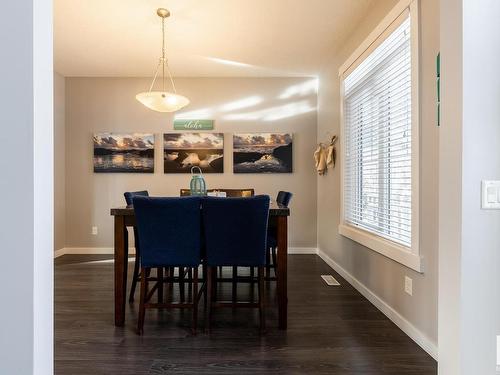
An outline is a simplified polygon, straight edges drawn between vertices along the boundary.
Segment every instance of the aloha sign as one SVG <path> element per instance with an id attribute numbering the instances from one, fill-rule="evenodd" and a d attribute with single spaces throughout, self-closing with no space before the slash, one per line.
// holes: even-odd
<path id="1" fill-rule="evenodd" d="M 174 122 L 174 130 L 213 130 L 213 120 L 204 120 L 196 119 L 192 120 L 180 119 L 175 119 Z"/>

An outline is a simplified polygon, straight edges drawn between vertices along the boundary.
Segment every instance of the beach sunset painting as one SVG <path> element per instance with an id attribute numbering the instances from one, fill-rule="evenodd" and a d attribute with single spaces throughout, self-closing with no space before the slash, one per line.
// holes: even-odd
<path id="1" fill-rule="evenodd" d="M 93 165 L 95 173 L 154 173 L 154 135 L 141 133 L 100 133 L 93 135 Z"/>
<path id="2" fill-rule="evenodd" d="M 223 155 L 224 151 L 223 144 L 224 137 L 223 133 L 167 133 L 163 135 L 164 147 L 164 173 L 190 173 L 193 166 L 200 167 L 203 173 L 223 173 Z"/>
<path id="3" fill-rule="evenodd" d="M 292 157 L 293 153 L 292 144 L 292 134 L 288 133 L 248 133 L 244 134 L 233 134 L 233 169 L 234 173 L 291 173 L 293 169 L 292 166 Z"/>

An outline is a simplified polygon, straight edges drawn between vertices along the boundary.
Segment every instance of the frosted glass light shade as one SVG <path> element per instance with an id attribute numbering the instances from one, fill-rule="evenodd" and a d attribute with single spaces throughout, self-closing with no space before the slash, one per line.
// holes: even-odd
<path id="1" fill-rule="evenodd" d="M 180 95 L 168 92 L 154 91 L 149 92 L 143 92 L 136 95 L 136 99 L 144 105 L 152 110 L 160 112 L 174 112 L 184 107 L 189 104 L 189 100 L 185 97 Z"/>

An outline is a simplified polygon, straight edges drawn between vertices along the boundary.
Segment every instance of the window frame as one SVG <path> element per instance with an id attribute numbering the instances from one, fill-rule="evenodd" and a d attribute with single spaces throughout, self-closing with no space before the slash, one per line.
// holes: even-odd
<path id="1" fill-rule="evenodd" d="M 420 94 L 419 86 L 420 80 L 420 63 L 419 0 L 401 0 L 378 25 L 339 69 L 340 89 L 340 127 L 341 131 L 340 176 L 341 195 L 340 200 L 340 223 L 338 229 L 340 234 L 418 272 L 423 272 L 423 265 L 420 250 L 420 167 Z M 344 161 L 345 157 L 344 136 L 345 131 L 344 112 L 344 79 L 398 27 L 408 14 L 410 18 L 411 82 L 411 115 L 412 121 L 411 125 L 412 133 L 411 145 L 412 149 L 411 162 L 412 183 L 411 190 L 412 230 L 410 248 L 387 239 L 371 232 L 345 222 L 344 205 Z"/>

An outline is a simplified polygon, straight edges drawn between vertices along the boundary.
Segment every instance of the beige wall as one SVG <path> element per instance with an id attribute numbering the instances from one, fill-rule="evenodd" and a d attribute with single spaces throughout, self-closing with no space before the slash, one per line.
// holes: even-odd
<path id="1" fill-rule="evenodd" d="M 65 78 L 58 73 L 54 73 L 54 250 L 65 248 L 66 238 L 66 231 L 65 202 L 66 198 L 65 189 L 65 162 L 66 158 L 65 127 Z"/>
<path id="2" fill-rule="evenodd" d="M 180 188 L 189 187 L 190 176 L 186 174 L 163 174 L 162 133 L 172 131 L 172 115 L 158 113 L 147 109 L 135 100 L 135 95 L 148 88 L 149 80 L 134 78 L 66 78 L 66 247 L 113 247 L 112 220 L 109 214 L 110 207 L 123 205 L 123 191 L 147 189 L 153 195 L 178 195 Z M 205 117 L 215 119 L 215 132 L 225 132 L 225 146 L 224 174 L 211 174 L 205 176 L 209 187 L 243 188 L 254 187 L 257 193 L 275 196 L 279 190 L 291 190 L 294 194 L 290 224 L 290 247 L 316 247 L 317 236 L 316 225 L 317 183 L 312 161 L 317 135 L 316 94 L 315 90 L 303 93 L 292 90 L 312 80 L 300 78 L 184 78 L 176 80 L 178 91 L 190 98 L 191 104 L 185 111 L 202 110 L 209 113 Z M 153 132 L 156 136 L 155 174 L 93 174 L 92 169 L 92 132 Z M 294 170 L 293 174 L 235 175 L 232 171 L 232 134 L 236 132 L 292 132 L 294 136 Z M 262 100 L 261 104 L 227 112 L 223 105 L 250 97 L 256 97 Z M 281 114 L 284 118 L 266 121 L 265 116 L 269 108 L 272 114 Z M 226 119 L 229 114 L 245 115 L 245 119 Z M 99 235 L 91 236 L 91 228 L 98 225 Z M 279 98 L 291 88 L 288 98 Z M 310 107 L 310 111 L 300 114 L 296 113 Z"/>
<path id="3" fill-rule="evenodd" d="M 437 323 L 438 211 L 438 133 L 435 120 L 436 116 L 435 59 L 439 49 L 439 2 L 431 0 L 421 0 L 421 9 L 421 165 L 420 189 L 421 199 L 421 231 L 420 240 L 425 272 L 420 274 L 390 259 L 339 235 L 338 228 L 340 213 L 340 171 L 337 167 L 333 173 L 318 178 L 318 247 L 336 262 L 409 322 L 432 342 L 437 343 Z M 318 99 L 318 139 L 323 140 L 327 131 L 339 134 L 339 110 L 340 106 L 338 68 L 375 27 L 397 1 L 379 1 L 341 51 L 332 57 L 320 79 Z M 413 279 L 413 297 L 404 293 L 404 278 L 405 274 Z"/>
<path id="4" fill-rule="evenodd" d="M 438 333 L 439 358 L 438 369 L 439 375 L 458 375 L 467 373 L 461 372 L 462 360 L 465 354 L 462 350 L 463 342 L 468 341 L 476 343 L 476 338 L 464 337 L 462 331 L 461 310 L 463 306 L 462 293 L 462 215 L 462 177 L 463 89 L 463 2 L 454 0 L 441 0 L 440 27 L 441 73 L 441 107 L 442 105 L 439 153 L 440 170 L 439 175 L 439 208 L 440 212 L 439 223 L 439 272 Z M 486 364 L 486 355 L 482 356 L 483 362 L 482 366 Z M 473 373 L 483 373 L 478 371 Z"/>

